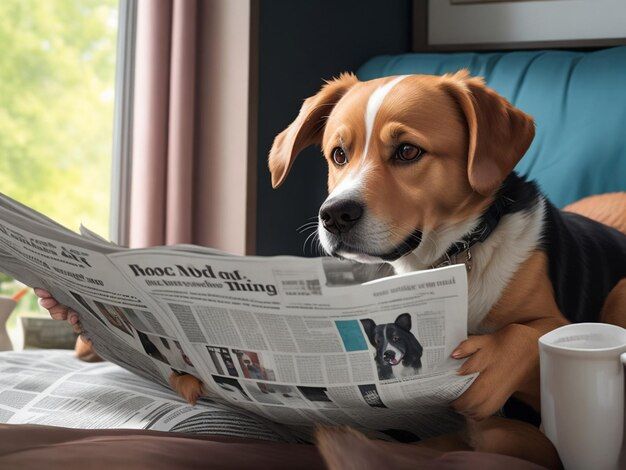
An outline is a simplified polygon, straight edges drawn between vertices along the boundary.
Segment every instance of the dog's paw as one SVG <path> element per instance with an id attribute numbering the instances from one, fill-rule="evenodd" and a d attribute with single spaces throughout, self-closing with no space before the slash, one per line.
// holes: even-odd
<path id="1" fill-rule="evenodd" d="M 538 355 L 537 334 L 531 329 L 522 325 L 512 324 L 492 334 L 472 336 L 460 344 L 452 354 L 453 359 L 467 359 L 457 372 L 461 375 L 480 374 L 470 387 L 456 400 L 452 404 L 453 409 L 470 418 L 477 420 L 481 420 L 490 416 L 500 409 L 512 394 L 519 390 L 522 384 L 529 380 L 531 376 L 538 371 Z"/>
<path id="2" fill-rule="evenodd" d="M 177 392 L 180 396 L 190 404 L 195 405 L 198 399 L 203 393 L 203 389 L 202 382 L 191 374 L 180 374 L 176 372 L 172 372 L 169 378 L 169 382 L 173 390 Z"/>
<path id="3" fill-rule="evenodd" d="M 94 350 L 92 342 L 82 336 L 79 336 L 76 341 L 75 348 L 75 354 L 78 359 L 82 361 L 89 362 L 102 362 L 103 360 Z"/>

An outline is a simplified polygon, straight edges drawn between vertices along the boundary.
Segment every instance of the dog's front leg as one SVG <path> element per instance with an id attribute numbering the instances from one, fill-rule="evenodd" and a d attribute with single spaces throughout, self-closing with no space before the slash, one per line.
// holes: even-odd
<path id="1" fill-rule="evenodd" d="M 455 359 L 468 359 L 459 369 L 458 373 L 465 376 L 479 371 L 479 376 L 468 390 L 452 404 L 453 408 L 460 413 L 475 420 L 480 420 L 492 415 L 501 408 L 513 393 L 519 392 L 521 398 L 537 410 L 539 406 L 539 392 L 538 383 L 539 364 L 538 337 L 565 323 L 565 320 L 549 318 L 529 322 L 525 324 L 510 324 L 492 334 L 472 336 L 460 344 L 452 354 Z"/>
<path id="2" fill-rule="evenodd" d="M 175 391 L 191 405 L 195 405 L 198 399 L 203 393 L 203 387 L 202 382 L 191 374 L 183 373 L 179 373 L 173 370 L 169 378 L 169 382 L 174 391 Z"/>

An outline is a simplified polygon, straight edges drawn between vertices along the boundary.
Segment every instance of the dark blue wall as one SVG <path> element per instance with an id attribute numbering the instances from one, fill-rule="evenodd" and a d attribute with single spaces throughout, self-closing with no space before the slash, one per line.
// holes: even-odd
<path id="1" fill-rule="evenodd" d="M 404 53 L 410 50 L 411 0 L 260 0 L 259 4 L 258 149 L 257 214 L 257 231 L 256 252 L 261 255 L 289 254 L 310 256 L 316 253 L 309 248 L 303 253 L 303 244 L 307 234 L 299 234 L 296 229 L 316 215 L 320 204 L 326 194 L 326 168 L 318 148 L 311 148 L 300 155 L 285 183 L 278 190 L 272 190 L 267 165 L 267 156 L 274 137 L 294 119 L 304 99 L 318 91 L 324 80 L 337 75 L 343 71 L 354 71 L 369 58 L 375 55 Z"/>

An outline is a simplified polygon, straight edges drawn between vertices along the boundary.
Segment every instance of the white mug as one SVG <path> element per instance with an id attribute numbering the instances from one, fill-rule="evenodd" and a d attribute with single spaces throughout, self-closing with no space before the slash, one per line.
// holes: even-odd
<path id="1" fill-rule="evenodd" d="M 597 323 L 579 323 L 561 327 L 539 338 L 541 389 L 541 415 L 544 432 L 555 446 L 566 470 L 613 470 L 626 467 L 626 452 L 622 453 L 624 433 L 624 366 L 626 362 L 626 329 L 612 325 Z"/>

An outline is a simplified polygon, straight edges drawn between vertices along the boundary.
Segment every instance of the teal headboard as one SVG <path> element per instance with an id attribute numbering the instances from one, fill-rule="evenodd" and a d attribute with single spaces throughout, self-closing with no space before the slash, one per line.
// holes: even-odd
<path id="1" fill-rule="evenodd" d="M 556 205 L 562 206 L 588 195 L 617 191 L 626 191 L 626 46 L 590 52 L 551 51 L 530 51 L 491 53 L 460 53 L 440 54 L 422 53 L 375 57 L 363 65 L 358 72 L 359 79 L 365 80 L 385 76 L 407 74 L 441 74 L 467 68 L 474 75 L 484 77 L 489 85 L 518 107 L 535 118 L 537 130 L 533 144 L 516 169 L 535 180 Z"/>

